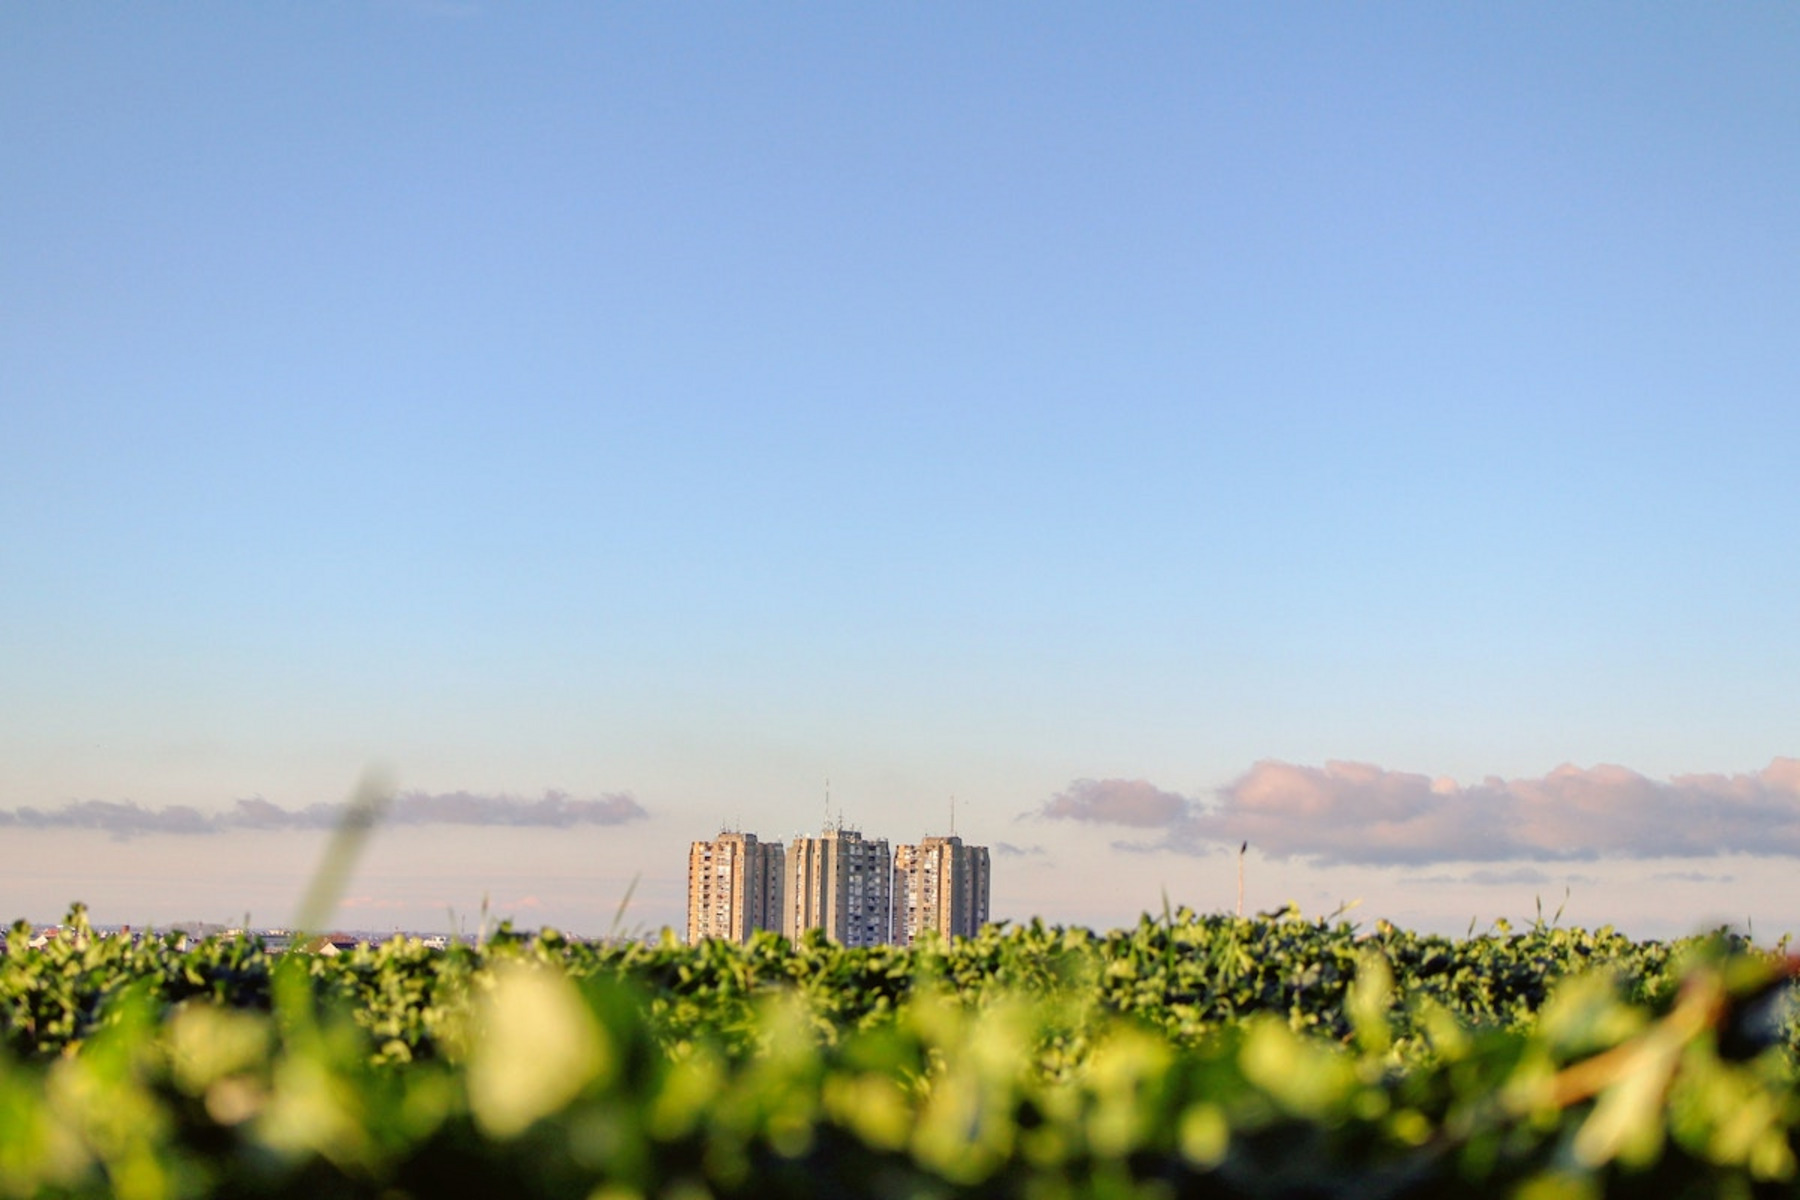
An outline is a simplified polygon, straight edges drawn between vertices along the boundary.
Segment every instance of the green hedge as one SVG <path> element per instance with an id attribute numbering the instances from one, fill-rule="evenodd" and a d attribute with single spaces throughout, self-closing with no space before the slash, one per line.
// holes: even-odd
<path id="1" fill-rule="evenodd" d="M 1033 924 L 910 949 L 845 950 L 820 941 L 593 946 L 504 928 L 483 946 L 434 951 L 408 940 L 332 958 L 268 955 L 251 940 L 98 937 L 73 912 L 71 936 L 34 951 L 17 925 L 0 960 L 0 1196 L 183 1196 L 952 1197 L 1792 1195 L 1800 1121 L 1785 957 L 1724 935 L 1668 945 L 1539 924 L 1453 940 L 1279 916 L 1247 920 L 1182 912 L 1107 934 Z"/>

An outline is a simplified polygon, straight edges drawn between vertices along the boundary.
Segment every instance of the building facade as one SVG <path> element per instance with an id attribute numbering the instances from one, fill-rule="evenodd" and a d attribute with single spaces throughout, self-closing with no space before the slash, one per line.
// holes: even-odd
<path id="1" fill-rule="evenodd" d="M 787 848 L 782 932 L 791 940 L 797 940 L 810 929 L 822 929 L 828 938 L 845 946 L 867 946 L 887 942 L 891 931 L 891 853 L 886 839 L 865 840 L 858 831 L 828 826 L 819 837 L 795 837 Z"/>
<path id="2" fill-rule="evenodd" d="M 893 880 L 892 942 L 908 946 L 925 930 L 936 930 L 942 937 L 972 936 L 989 921 L 990 877 L 988 848 L 965 845 L 958 836 L 927 837 L 915 845 L 901 845 L 894 853 Z"/>
<path id="3" fill-rule="evenodd" d="M 688 876 L 687 941 L 690 945 L 711 937 L 745 943 L 758 929 L 781 930 L 785 879 L 783 847 L 778 843 L 762 843 L 752 834 L 722 831 L 716 839 L 691 843 Z"/>

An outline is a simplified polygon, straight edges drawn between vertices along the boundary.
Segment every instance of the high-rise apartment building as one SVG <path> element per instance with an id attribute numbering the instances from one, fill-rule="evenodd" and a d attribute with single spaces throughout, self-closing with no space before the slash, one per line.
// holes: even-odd
<path id="1" fill-rule="evenodd" d="M 864 841 L 859 831 L 828 826 L 819 837 L 795 837 L 788 847 L 782 932 L 793 941 L 811 929 L 820 929 L 832 940 L 847 946 L 866 946 L 887 942 L 890 932 L 891 853 L 886 839 Z"/>
<path id="2" fill-rule="evenodd" d="M 778 930 L 782 927 L 784 877 L 784 848 L 778 843 L 760 843 L 753 834 L 722 831 L 716 839 L 691 843 L 688 877 L 687 941 L 690 945 L 711 937 L 744 942 L 758 929 Z"/>
<path id="3" fill-rule="evenodd" d="M 965 845 L 959 836 L 927 837 L 916 845 L 900 845 L 894 853 L 892 942 L 908 946 L 925 930 L 935 930 L 944 937 L 973 936 L 989 919 L 990 870 L 988 848 Z"/>

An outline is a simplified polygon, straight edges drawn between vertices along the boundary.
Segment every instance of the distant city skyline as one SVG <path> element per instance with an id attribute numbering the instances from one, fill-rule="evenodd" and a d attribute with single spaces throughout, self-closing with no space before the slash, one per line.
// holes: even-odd
<path id="1" fill-rule="evenodd" d="M 713 838 L 692 841 L 687 856 L 686 942 L 721 939 L 745 944 L 760 932 L 778 933 L 796 942 L 814 931 L 843 946 L 910 945 L 928 932 L 947 938 L 975 936 L 990 921 L 992 871 L 988 847 L 967 845 L 955 834 L 926 836 L 911 844 L 865 835 L 841 820 L 827 820 L 818 835 L 797 834 L 785 844 L 744 830 L 723 829 Z"/>
<path id="2" fill-rule="evenodd" d="M 0 18 L 0 915 L 52 922 L 79 899 L 104 923 L 292 921 L 343 800 L 370 765 L 391 769 L 398 798 L 352 874 L 334 923 L 353 928 L 475 929 L 485 913 L 588 935 L 685 923 L 684 847 L 726 824 L 783 836 L 817 827 L 822 780 L 850 822 L 904 845 L 947 830 L 992 851 L 994 919 L 1115 926 L 1170 905 L 1229 912 L 1244 840 L 1246 905 L 1451 932 L 1544 914 L 1661 937 L 1727 921 L 1771 938 L 1800 929 L 1800 556 L 1800 354 L 1800 9 L 1776 5 L 1217 5 L 780 8 L 401 3 L 321 7 L 6 5 Z"/>

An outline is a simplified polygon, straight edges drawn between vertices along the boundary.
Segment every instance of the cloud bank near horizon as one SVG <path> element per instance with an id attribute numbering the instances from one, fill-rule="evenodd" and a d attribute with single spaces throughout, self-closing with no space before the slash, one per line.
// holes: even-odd
<path id="1" fill-rule="evenodd" d="M 1800 760 L 1777 757 L 1760 773 L 1684 775 L 1658 782 L 1621 766 L 1561 767 L 1538 779 L 1487 779 L 1472 785 L 1355 762 L 1327 762 L 1322 768 L 1264 760 L 1206 802 L 1156 788 L 1146 780 L 1078 780 L 1025 816 L 1154 831 L 1148 839 L 1113 843 L 1118 848 L 1202 855 L 1246 841 L 1270 858 L 1311 858 L 1323 865 L 1418 866 L 1448 862 L 1585 861 L 1600 859 L 1702 858 L 1725 854 L 1800 856 Z"/>
<path id="2" fill-rule="evenodd" d="M 259 798 L 241 799 L 223 812 L 205 812 L 189 806 L 144 807 L 130 801 L 78 800 L 53 809 L 26 807 L 0 811 L 0 828 L 49 829 L 93 829 L 121 839 L 149 835 L 213 835 L 227 832 L 331 829 L 345 818 L 346 804 L 322 804 L 290 809 Z M 649 815 L 630 793 L 610 793 L 591 799 L 575 798 L 564 792 L 551 790 L 534 800 L 501 794 L 404 792 L 397 795 L 380 818 L 383 825 L 456 825 L 553 828 L 620 825 Z"/>

